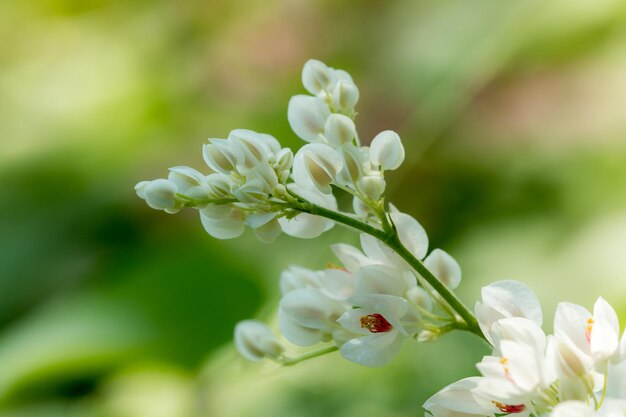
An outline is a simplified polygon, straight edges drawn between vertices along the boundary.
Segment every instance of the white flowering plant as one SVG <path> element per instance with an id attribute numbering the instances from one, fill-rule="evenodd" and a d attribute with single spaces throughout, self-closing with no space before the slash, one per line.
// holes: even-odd
<path id="1" fill-rule="evenodd" d="M 270 135 L 241 129 L 232 131 L 226 139 L 211 138 L 202 150 L 208 169 L 207 175 L 187 166 L 171 167 L 168 178 L 139 182 L 135 191 L 151 207 L 173 214 L 184 208 L 198 209 L 203 228 L 214 238 L 228 239 L 240 236 L 248 225 L 262 242 L 270 243 L 282 233 L 299 238 L 315 238 L 340 223 L 360 233 L 360 248 L 341 243 L 330 247 L 341 263 L 318 271 L 292 265 L 280 275 L 279 330 L 287 341 L 299 346 L 321 346 L 297 357 L 286 355 L 286 348 L 267 325 L 257 320 L 243 320 L 234 330 L 235 346 L 243 356 L 255 362 L 267 358 L 285 366 L 337 351 L 346 359 L 368 367 L 381 367 L 391 362 L 406 340 L 431 341 L 452 330 L 469 331 L 486 342 L 492 351 L 476 365 L 481 376 L 468 377 L 443 388 L 423 404 L 426 415 L 437 417 L 523 416 L 582 417 L 626 417 L 626 337 L 621 336 L 617 313 L 602 297 L 597 300 L 592 313 L 582 306 L 564 302 L 558 305 L 554 321 L 554 335 L 546 335 L 542 329 L 543 317 L 539 301 L 531 289 L 517 281 L 499 281 L 485 287 L 472 313 L 453 292 L 461 284 L 462 270 L 453 257 L 442 249 L 429 250 L 428 236 L 420 223 L 385 200 L 385 171 L 399 169 L 406 155 L 398 133 L 383 131 L 363 146 L 354 123 L 360 92 L 349 74 L 312 59 L 303 66 L 302 83 L 309 94 L 292 96 L 288 109 L 288 121 L 295 134 L 306 142 L 295 154 Z M 339 210 L 334 191 L 339 189 L 353 197 L 351 210 Z"/>

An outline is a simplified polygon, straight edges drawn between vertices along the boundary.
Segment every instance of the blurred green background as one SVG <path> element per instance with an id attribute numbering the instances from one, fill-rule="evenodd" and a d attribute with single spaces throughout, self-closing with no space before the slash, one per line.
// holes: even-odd
<path id="1" fill-rule="evenodd" d="M 202 169 L 201 145 L 207 137 L 225 137 L 231 129 L 243 127 L 269 133 L 295 149 L 302 144 L 290 131 L 285 114 L 289 96 L 304 92 L 299 80 L 302 64 L 311 57 L 350 71 L 362 91 L 357 122 L 362 139 L 387 128 L 399 131 L 407 149 L 407 163 L 388 177 L 390 200 L 422 221 L 435 247 L 444 247 L 460 261 L 465 275 L 459 294 L 470 305 L 476 301 L 481 286 L 498 279 L 519 279 L 533 286 L 542 301 L 549 331 L 556 303 L 567 299 L 590 307 L 600 293 L 611 302 L 626 321 L 626 3 L 622 0 L 454 0 L 345 0 L 179 0 L 3 0 L 0 5 L 0 417 L 244 417 L 421 416 L 420 403 L 450 381 L 476 373 L 474 365 L 487 350 L 471 335 L 454 333 L 433 344 L 406 344 L 399 358 L 387 369 L 365 369 L 330 355 L 287 369 L 248 363 L 236 356 L 230 340 L 235 322 L 250 317 L 274 320 L 279 272 L 293 263 L 319 269 L 334 260 L 327 246 L 335 241 L 357 242 L 354 234 L 338 228 L 312 242 L 282 236 L 273 246 L 260 245 L 251 234 L 233 241 L 216 241 L 205 234 L 194 211 L 172 216 L 149 209 L 132 191 L 137 181 L 165 176 L 168 166 L 187 165 Z"/>

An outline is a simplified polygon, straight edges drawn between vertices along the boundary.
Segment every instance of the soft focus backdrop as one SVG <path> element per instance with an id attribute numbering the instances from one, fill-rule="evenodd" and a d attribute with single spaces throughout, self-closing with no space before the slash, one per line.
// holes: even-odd
<path id="1" fill-rule="evenodd" d="M 524 280 L 536 290 L 544 306 L 548 331 L 557 301 L 570 300 L 590 307 L 600 293 L 613 303 L 626 323 L 626 3 L 622 0 L 416 1 L 352 0 L 155 0 L 4 0 L 0 10 L 0 417 L 292 417 L 421 416 L 420 403 L 447 383 L 475 373 L 474 364 L 487 351 L 474 336 L 450 334 L 434 344 L 406 344 L 399 358 L 387 369 L 365 369 L 330 355 L 290 368 L 247 363 L 236 355 L 230 340 L 235 322 L 248 317 L 274 320 L 279 271 L 294 263 L 320 269 L 334 259 L 327 246 L 338 241 L 357 242 L 354 234 L 338 228 L 313 242 L 284 237 L 267 247 L 250 236 L 222 243 L 205 234 L 194 211 L 172 216 L 149 209 L 132 191 L 137 181 L 165 176 L 168 166 L 187 165 L 202 169 L 201 146 L 207 137 L 225 137 L 233 128 L 248 128 L 272 134 L 294 149 L 303 144 L 291 133 L 285 116 L 289 96 L 304 92 L 299 79 L 303 62 L 312 57 L 351 72 L 361 91 L 357 124 L 366 141 L 384 128 L 398 131 L 407 147 L 407 163 L 389 177 L 389 199 L 423 223 L 434 246 L 443 247 L 458 259 L 465 273 L 460 295 L 471 306 L 483 285 L 502 278 Z"/>

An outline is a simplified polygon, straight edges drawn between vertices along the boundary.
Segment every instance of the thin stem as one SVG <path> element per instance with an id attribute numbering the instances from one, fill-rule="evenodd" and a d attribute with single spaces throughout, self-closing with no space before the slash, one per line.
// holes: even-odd
<path id="1" fill-rule="evenodd" d="M 292 202 L 293 208 L 299 211 L 327 218 L 343 224 L 370 235 L 378 239 L 392 249 L 414 269 L 454 310 L 463 320 L 462 327 L 466 330 L 471 332 L 486 340 L 481 330 L 475 317 L 451 291 L 424 266 L 422 262 L 415 257 L 401 242 L 393 225 L 389 231 L 381 230 L 368 224 L 342 214 L 317 205 L 298 197 L 298 201 Z"/>
<path id="2" fill-rule="evenodd" d="M 608 365 L 607 363 L 606 368 L 604 374 L 604 380 L 603 384 L 602 393 L 600 400 L 596 407 L 596 410 L 600 408 L 602 405 L 606 397 L 607 392 L 608 380 Z"/>
<path id="3" fill-rule="evenodd" d="M 294 358 L 285 357 L 281 360 L 281 364 L 285 366 L 291 366 L 304 361 L 330 353 L 334 352 L 338 350 L 338 346 L 331 346 L 326 348 L 315 351 L 310 352 Z"/>

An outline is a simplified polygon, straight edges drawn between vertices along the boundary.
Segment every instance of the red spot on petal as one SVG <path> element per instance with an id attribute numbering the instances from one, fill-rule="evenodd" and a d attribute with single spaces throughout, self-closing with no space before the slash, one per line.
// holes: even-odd
<path id="1" fill-rule="evenodd" d="M 360 321 L 361 327 L 366 329 L 373 333 L 389 332 L 394 327 L 380 314 L 376 313 L 360 317 Z"/>
<path id="2" fill-rule="evenodd" d="M 525 404 L 513 405 L 504 404 L 494 401 L 493 400 L 493 404 L 502 412 L 514 414 L 515 413 L 520 413 L 524 411 L 525 409 Z"/>

